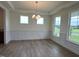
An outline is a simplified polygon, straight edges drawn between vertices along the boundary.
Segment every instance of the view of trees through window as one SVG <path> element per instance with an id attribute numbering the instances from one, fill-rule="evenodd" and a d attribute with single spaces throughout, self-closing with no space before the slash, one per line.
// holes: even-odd
<path id="1" fill-rule="evenodd" d="M 71 17 L 70 26 L 69 39 L 71 41 L 75 43 L 78 43 L 79 45 L 79 12 L 75 12 L 71 14 Z"/>
<path id="2" fill-rule="evenodd" d="M 58 37 L 60 36 L 60 27 L 61 17 L 59 16 L 57 17 L 55 17 L 55 21 L 54 28 L 54 35 Z"/>
<path id="3" fill-rule="evenodd" d="M 28 24 L 28 16 L 20 16 L 20 24 Z"/>

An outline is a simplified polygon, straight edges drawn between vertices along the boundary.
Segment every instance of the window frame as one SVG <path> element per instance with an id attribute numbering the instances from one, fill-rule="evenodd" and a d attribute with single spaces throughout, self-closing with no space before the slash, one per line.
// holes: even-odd
<path id="1" fill-rule="evenodd" d="M 71 36 L 70 33 L 71 21 L 71 16 L 72 18 L 71 14 L 74 12 L 78 12 L 77 11 L 79 12 L 79 10 L 76 10 L 69 12 L 68 16 L 69 14 L 68 23 L 68 32 L 67 37 L 68 39 L 67 40 L 72 43 L 76 45 L 79 45 L 79 43 L 76 42 L 71 40 L 70 37 Z"/>
<path id="2" fill-rule="evenodd" d="M 54 22 L 53 31 L 53 36 L 56 37 L 60 37 L 61 25 L 61 16 L 55 16 L 54 18 Z M 59 31 L 59 36 L 58 36 L 54 34 L 55 33 L 55 29 L 56 23 L 55 25 L 56 21 L 56 17 L 60 17 L 60 24 L 59 28 L 60 26 Z"/>

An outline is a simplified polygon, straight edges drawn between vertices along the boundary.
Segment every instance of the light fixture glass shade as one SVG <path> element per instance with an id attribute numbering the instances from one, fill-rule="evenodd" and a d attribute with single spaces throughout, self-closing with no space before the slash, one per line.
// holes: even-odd
<path id="1" fill-rule="evenodd" d="M 40 14 L 39 16 L 38 14 L 36 17 L 37 20 L 41 18 Z"/>
<path id="2" fill-rule="evenodd" d="M 32 19 L 37 19 L 37 20 L 41 18 L 41 17 L 38 13 L 38 1 L 35 2 L 36 8 L 35 9 L 35 13 L 36 14 L 32 15 Z"/>
<path id="3" fill-rule="evenodd" d="M 32 19 L 33 19 L 37 16 L 34 15 L 32 15 Z"/>
<path id="4" fill-rule="evenodd" d="M 37 20 L 41 18 L 41 16 L 39 15 L 32 15 L 32 19 L 37 19 Z"/>

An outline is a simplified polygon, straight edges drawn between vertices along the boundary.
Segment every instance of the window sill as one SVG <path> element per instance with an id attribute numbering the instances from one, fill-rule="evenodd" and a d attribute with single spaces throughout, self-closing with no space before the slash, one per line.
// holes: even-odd
<path id="1" fill-rule="evenodd" d="M 58 38 L 61 36 L 52 36 Z"/>
<path id="2" fill-rule="evenodd" d="M 68 39 L 67 40 L 67 41 L 75 45 L 78 45 L 79 47 L 79 43 L 72 41 Z"/>

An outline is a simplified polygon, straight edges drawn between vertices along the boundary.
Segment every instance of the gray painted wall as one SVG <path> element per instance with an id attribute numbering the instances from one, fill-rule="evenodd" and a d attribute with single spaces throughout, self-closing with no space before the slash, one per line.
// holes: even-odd
<path id="1" fill-rule="evenodd" d="M 50 35 L 49 31 L 50 27 L 49 29 L 50 23 L 50 17 L 46 15 L 42 15 L 40 16 L 44 17 L 44 24 L 38 25 L 40 24 L 36 24 L 36 20 L 31 18 L 33 17 L 32 16 L 33 14 L 22 13 L 13 11 L 10 11 L 10 28 L 11 40 L 29 40 L 33 39 L 31 40 L 38 39 L 49 39 L 50 38 L 49 35 Z M 22 15 L 30 17 L 29 18 L 29 24 L 20 24 L 20 16 Z"/>
<path id="2" fill-rule="evenodd" d="M 69 25 L 68 24 L 70 23 L 68 23 L 70 19 L 69 18 L 69 13 L 74 11 L 79 10 L 79 3 L 77 4 L 76 4 L 70 7 L 66 8 L 63 9 L 59 11 L 52 16 L 52 29 L 53 30 L 54 22 L 54 17 L 57 16 L 61 16 L 61 24 L 60 37 L 57 37 L 53 36 L 53 32 L 52 30 L 52 33 L 51 39 L 64 47 L 65 47 L 71 51 L 79 55 L 79 45 L 74 44 L 68 40 L 68 31 Z"/>

